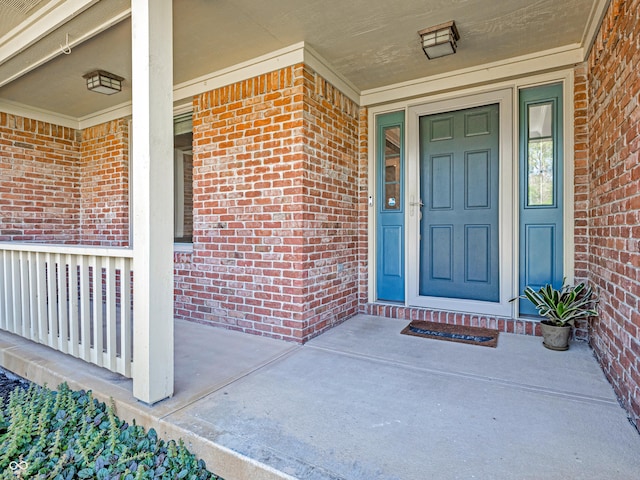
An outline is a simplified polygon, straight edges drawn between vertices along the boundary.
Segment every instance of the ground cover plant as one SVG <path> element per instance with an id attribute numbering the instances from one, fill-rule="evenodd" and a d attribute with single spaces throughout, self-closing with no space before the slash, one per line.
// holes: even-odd
<path id="1" fill-rule="evenodd" d="M 7 400 L 0 399 L 0 479 L 26 478 L 60 480 L 83 479 L 115 480 L 162 479 L 208 480 L 218 478 L 206 469 L 206 465 L 187 450 L 181 441 L 165 441 L 159 438 L 153 429 L 146 431 L 140 426 L 128 424 L 117 417 L 112 406 L 108 406 L 92 397 L 91 392 L 73 391 L 64 383 L 55 391 L 32 384 L 28 388 L 20 387 L 14 389 Z"/>

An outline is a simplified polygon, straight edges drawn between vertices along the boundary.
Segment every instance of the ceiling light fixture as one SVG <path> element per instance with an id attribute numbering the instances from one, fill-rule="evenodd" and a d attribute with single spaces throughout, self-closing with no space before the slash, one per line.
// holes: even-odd
<path id="1" fill-rule="evenodd" d="M 424 29 L 418 32 L 421 39 L 421 46 L 428 59 L 432 59 L 456 53 L 457 45 L 457 41 L 460 37 L 454 21 L 445 23 Z"/>
<path id="2" fill-rule="evenodd" d="M 112 95 L 121 91 L 123 78 L 114 74 L 102 70 L 98 70 L 82 75 L 86 80 L 87 88 L 88 90 L 108 95 Z"/>

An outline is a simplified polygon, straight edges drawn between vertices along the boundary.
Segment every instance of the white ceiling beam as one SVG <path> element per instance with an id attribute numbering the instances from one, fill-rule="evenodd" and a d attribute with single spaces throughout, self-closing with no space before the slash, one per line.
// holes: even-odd
<path id="1" fill-rule="evenodd" d="M 0 39 L 0 64 L 6 61 L 24 50 L 59 27 L 78 15 L 100 0 L 74 0 L 60 1 L 53 2 L 39 10 L 22 23 L 14 28 Z"/>

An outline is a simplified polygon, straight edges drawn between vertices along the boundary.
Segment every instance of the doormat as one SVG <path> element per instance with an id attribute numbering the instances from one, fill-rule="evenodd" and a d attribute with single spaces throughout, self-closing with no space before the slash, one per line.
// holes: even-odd
<path id="1" fill-rule="evenodd" d="M 402 334 L 450 341 L 492 347 L 496 348 L 499 334 L 498 330 L 480 327 L 465 326 L 414 320 L 402 330 Z"/>

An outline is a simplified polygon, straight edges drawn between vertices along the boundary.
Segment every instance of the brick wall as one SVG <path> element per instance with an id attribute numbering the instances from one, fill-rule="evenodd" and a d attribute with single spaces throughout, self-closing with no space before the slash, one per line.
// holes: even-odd
<path id="1" fill-rule="evenodd" d="M 636 425 L 640 425 L 640 169 L 639 157 L 640 135 L 640 50 L 637 46 L 640 29 L 637 13 L 640 9 L 640 0 L 623 1 L 612 0 L 588 60 L 588 125 L 589 199 L 588 220 L 589 238 L 588 261 L 589 277 L 599 290 L 599 306 L 600 318 L 592 323 L 591 344 L 608 377 Z"/>
<path id="2" fill-rule="evenodd" d="M 126 120 L 118 120 L 80 131 L 0 112 L 0 241 L 78 244 L 110 246 L 124 246 L 128 244 L 129 226 L 128 185 L 128 128 Z"/>
<path id="3" fill-rule="evenodd" d="M 213 323 L 248 332 L 302 342 L 357 311 L 358 161 L 358 107 L 307 67 L 296 65 L 209 92 L 195 98 L 193 118 L 194 138 L 194 244 L 192 254 L 179 254 L 176 270 L 176 312 L 180 317 Z"/>
<path id="4" fill-rule="evenodd" d="M 187 318 L 209 322 L 253 333 L 290 337 L 303 314 L 304 284 L 300 262 L 302 239 L 298 234 L 302 228 L 302 87 L 300 79 L 294 86 L 294 68 L 288 68 L 203 94 L 195 98 L 193 116 L 194 244 L 191 262 L 180 263 L 188 275 L 176 278 L 176 293 L 186 302 L 177 302 L 177 311 Z"/>
<path id="5" fill-rule="evenodd" d="M 575 283 L 583 281 L 588 283 L 588 201 L 589 189 L 588 160 L 589 156 L 588 149 L 588 133 L 587 64 L 582 64 L 575 67 L 574 72 L 574 249 L 574 273 Z M 588 340 L 588 321 L 579 321 L 575 323 L 574 336 L 581 340 Z"/>
<path id="6" fill-rule="evenodd" d="M 66 243 L 77 243 L 80 218 L 79 176 L 77 166 L 79 156 L 76 130 L 0 112 L 0 241 Z"/>
<path id="7" fill-rule="evenodd" d="M 305 160 L 304 171 L 304 198 L 305 206 L 303 270 L 307 275 L 306 293 L 311 311 L 302 333 L 305 338 L 314 335 L 358 312 L 358 260 L 360 190 L 359 137 L 359 107 L 309 68 L 304 66 L 304 120 L 303 127 Z"/>
<path id="8" fill-rule="evenodd" d="M 362 106 L 360 110 L 359 127 L 359 177 L 358 181 L 360 192 L 358 211 L 359 224 L 358 249 L 359 287 L 359 296 L 358 300 L 360 311 L 364 313 L 364 307 L 367 303 L 368 299 L 368 283 L 369 279 L 368 258 L 368 215 L 369 211 L 368 202 L 368 148 L 369 150 L 368 137 L 369 133 L 368 126 L 368 109 Z"/>
<path id="9" fill-rule="evenodd" d="M 436 310 L 418 307 L 410 307 L 381 303 L 368 303 L 362 306 L 362 312 L 371 315 L 410 320 L 423 320 L 433 322 L 496 329 L 500 332 L 541 336 L 539 320 L 525 318 L 519 319 L 469 313 Z"/>
<path id="10" fill-rule="evenodd" d="M 129 242 L 129 205 L 128 182 L 129 175 L 128 160 L 128 120 L 120 119 L 85 129 L 81 133 L 79 172 L 80 172 L 81 220 L 81 228 L 80 243 L 87 245 L 112 246 L 127 246 Z"/>

